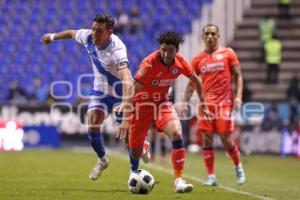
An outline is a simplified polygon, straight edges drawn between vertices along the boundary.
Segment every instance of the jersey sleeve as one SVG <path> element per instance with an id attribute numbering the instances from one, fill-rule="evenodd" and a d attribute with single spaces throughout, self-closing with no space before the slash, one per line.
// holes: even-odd
<path id="1" fill-rule="evenodd" d="M 87 29 L 80 29 L 76 31 L 75 40 L 76 41 L 81 44 L 83 45 L 87 45 L 87 39 L 90 34 L 91 34 L 91 30 Z"/>
<path id="2" fill-rule="evenodd" d="M 118 65 L 122 62 L 127 62 L 128 64 L 127 52 L 126 48 L 124 44 L 120 45 L 116 50 L 113 51 L 112 56 L 113 62 L 117 69 L 118 70 L 122 69 L 127 67 L 127 65 Z"/>
<path id="3" fill-rule="evenodd" d="M 229 48 L 228 50 L 229 54 L 228 56 L 229 62 L 228 61 L 229 67 L 233 67 L 239 64 L 239 61 L 236 54 L 233 50 L 234 49 Z"/>
<path id="4" fill-rule="evenodd" d="M 136 73 L 134 77 L 135 79 L 145 85 L 148 81 L 150 77 L 148 76 L 150 68 L 152 68 L 152 64 L 149 61 L 145 60 L 140 64 L 139 68 Z"/>
<path id="5" fill-rule="evenodd" d="M 197 58 L 193 58 L 191 65 L 192 69 L 194 70 L 196 74 L 200 74 L 200 68 L 197 66 L 198 60 Z"/>
<path id="6" fill-rule="evenodd" d="M 187 77 L 189 77 L 192 73 L 193 69 L 192 69 L 191 65 L 190 65 L 186 62 L 184 58 L 181 58 L 182 72 L 182 74 L 186 76 Z"/>

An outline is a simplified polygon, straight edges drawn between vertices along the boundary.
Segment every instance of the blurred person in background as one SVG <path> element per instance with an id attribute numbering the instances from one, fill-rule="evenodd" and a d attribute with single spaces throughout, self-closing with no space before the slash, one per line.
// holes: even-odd
<path id="1" fill-rule="evenodd" d="M 25 104 L 29 100 L 29 96 L 26 92 L 19 84 L 17 81 L 12 81 L 9 86 L 8 100 L 12 102 L 10 103 L 17 104 Z"/>
<path id="2" fill-rule="evenodd" d="M 120 8 L 117 12 L 117 15 L 115 19 L 116 25 L 115 23 L 114 29 L 115 33 L 123 34 L 128 32 L 129 20 L 129 16 L 121 9 Z"/>
<path id="3" fill-rule="evenodd" d="M 261 46 L 261 62 L 264 62 L 265 54 L 265 50 L 264 45 L 267 40 L 271 39 L 276 32 L 276 23 L 274 19 L 268 14 L 266 14 L 263 19 L 259 22 L 259 27 L 258 25 L 259 30 L 259 34 Z"/>
<path id="4" fill-rule="evenodd" d="M 251 102 L 252 94 L 252 92 L 248 85 L 248 82 L 245 80 L 244 79 L 243 86 L 243 95 L 242 102 L 245 103 Z"/>
<path id="5" fill-rule="evenodd" d="M 98 158 L 96 164 L 89 175 L 90 180 L 95 180 L 99 178 L 101 174 L 108 166 L 108 159 L 105 151 L 103 135 L 100 131 L 101 126 L 107 114 L 112 112 L 114 106 L 120 103 L 119 108 L 120 112 L 130 109 L 128 106 L 128 101 L 133 92 L 133 82 L 130 70 L 129 69 L 126 47 L 119 37 L 113 34 L 114 20 L 112 16 L 108 14 L 95 15 L 97 16 L 93 20 L 91 29 L 67 30 L 56 33 L 48 33 L 42 36 L 41 42 L 45 44 L 49 44 L 56 40 L 67 39 L 73 39 L 77 42 L 85 46 L 92 62 L 94 75 L 94 87 L 90 94 L 90 99 L 88 107 L 88 136 L 89 142 L 93 149 L 96 153 Z M 119 131 L 127 133 L 129 127 L 128 112 L 123 112 L 123 119 L 119 127 Z"/>
<path id="6" fill-rule="evenodd" d="M 266 83 L 276 84 L 278 81 L 278 76 L 280 65 L 282 61 L 282 43 L 277 36 L 277 34 L 274 34 L 273 37 L 266 40 L 264 44 L 265 58 L 265 62 L 267 65 L 267 76 Z"/>
<path id="7" fill-rule="evenodd" d="M 281 131 L 282 127 L 283 129 L 283 124 L 279 117 L 277 109 L 275 105 L 271 105 L 270 108 L 267 109 L 265 113 L 262 125 L 262 130 L 267 132 L 270 131 Z"/>
<path id="8" fill-rule="evenodd" d="M 290 122 L 297 123 L 298 123 L 299 120 L 298 109 L 299 104 L 300 100 L 299 80 L 298 77 L 295 76 L 290 80 L 286 95 L 289 103 L 291 114 L 290 118 Z"/>
<path id="9" fill-rule="evenodd" d="M 290 19 L 290 10 L 289 12 L 290 4 L 290 0 L 277 0 L 277 2 L 279 13 L 279 17 L 285 19 Z"/>
<path id="10" fill-rule="evenodd" d="M 33 80 L 33 84 L 32 93 L 30 99 L 38 103 L 39 104 L 46 104 L 49 96 L 49 86 L 46 84 L 44 84 L 43 86 L 42 81 L 39 77 L 35 77 Z"/>
<path id="11" fill-rule="evenodd" d="M 136 5 L 134 5 L 131 9 L 129 16 L 129 30 L 130 34 L 137 34 L 141 32 L 143 28 L 143 23 L 140 17 L 140 11 L 138 6 Z"/>
<path id="12" fill-rule="evenodd" d="M 151 139 L 150 140 L 150 147 L 151 157 L 151 161 L 154 162 L 157 156 L 156 155 L 156 150 L 157 144 L 159 144 L 159 148 L 161 157 L 161 162 L 164 163 L 166 162 L 166 158 L 167 150 L 166 141 L 162 131 L 158 130 L 153 124 L 149 129 L 148 131 L 148 135 Z"/>
<path id="13" fill-rule="evenodd" d="M 203 145 L 202 152 L 204 161 L 208 174 L 208 178 L 203 185 L 208 186 L 217 186 L 217 179 L 214 170 L 214 159 L 215 159 L 213 147 L 213 133 L 219 134 L 224 147 L 231 158 L 235 167 L 236 177 L 237 184 L 243 184 L 247 180 L 241 163 L 239 149 L 230 136 L 231 136 L 234 130 L 234 123 L 232 113 L 234 107 L 239 110 L 242 107 L 243 81 L 240 64 L 236 54 L 232 49 L 219 46 L 218 41 L 220 37 L 218 25 L 208 24 L 202 28 L 202 39 L 205 44 L 205 50 L 201 52 L 192 59 L 192 66 L 195 72 L 200 76 L 203 81 L 204 91 L 205 97 L 208 104 L 209 111 L 213 118 L 206 118 L 201 110 L 199 113 L 200 117 L 198 128 L 198 134 L 203 134 Z M 188 103 L 194 91 L 191 83 L 188 83 L 185 90 L 184 101 Z M 236 93 L 234 96 L 232 89 L 232 80 L 234 77 L 236 88 Z M 183 107 L 183 112 L 187 111 L 188 107 Z"/>

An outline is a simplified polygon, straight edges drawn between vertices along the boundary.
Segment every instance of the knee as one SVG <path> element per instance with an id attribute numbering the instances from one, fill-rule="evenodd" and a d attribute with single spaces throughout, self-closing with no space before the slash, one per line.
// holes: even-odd
<path id="1" fill-rule="evenodd" d="M 203 144 L 203 148 L 212 148 L 213 146 L 213 142 L 210 140 L 204 140 Z"/>
<path id="2" fill-rule="evenodd" d="M 99 133 L 100 131 L 100 126 L 98 125 L 89 124 L 88 127 L 89 132 L 95 133 Z"/>
<path id="3" fill-rule="evenodd" d="M 183 138 L 182 131 L 178 129 L 174 130 L 174 131 L 171 135 L 172 138 L 171 139 L 172 141 L 179 140 L 183 140 Z"/>
<path id="4" fill-rule="evenodd" d="M 225 149 L 232 149 L 234 146 L 234 144 L 230 137 L 226 136 L 222 136 L 224 137 L 221 137 L 222 142 Z"/>
<path id="5" fill-rule="evenodd" d="M 99 118 L 96 114 L 90 114 L 88 117 L 88 128 L 90 132 L 96 133 L 100 132 L 101 122 L 101 120 Z"/>
<path id="6" fill-rule="evenodd" d="M 213 146 L 213 139 L 212 135 L 205 135 L 203 139 L 203 147 L 206 148 L 212 148 Z"/>

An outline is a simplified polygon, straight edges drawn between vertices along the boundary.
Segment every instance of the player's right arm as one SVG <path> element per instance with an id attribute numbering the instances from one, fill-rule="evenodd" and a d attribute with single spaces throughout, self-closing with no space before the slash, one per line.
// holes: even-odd
<path id="1" fill-rule="evenodd" d="M 41 41 L 41 42 L 45 44 L 49 44 L 55 40 L 66 39 L 75 39 L 76 34 L 76 30 L 64 30 L 66 31 L 62 31 L 57 33 L 47 33 L 42 36 Z"/>

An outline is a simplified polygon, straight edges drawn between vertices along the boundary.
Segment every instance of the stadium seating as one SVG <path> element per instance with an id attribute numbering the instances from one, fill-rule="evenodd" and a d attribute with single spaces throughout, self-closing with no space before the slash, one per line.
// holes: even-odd
<path id="1" fill-rule="evenodd" d="M 1 14 L 0 23 L 0 47 L 1 51 L 0 68 L 0 89 L 2 89 L 0 95 L 0 102 L 8 103 L 9 83 L 13 80 L 17 80 L 20 86 L 29 94 L 34 93 L 33 79 L 37 77 L 41 79 L 43 86 L 49 86 L 51 82 L 59 80 L 69 81 L 75 84 L 78 76 L 83 73 L 92 73 L 91 64 L 88 55 L 83 47 L 71 41 L 59 42 L 55 42 L 48 46 L 40 44 L 40 39 L 43 34 L 47 32 L 57 32 L 66 29 L 70 29 L 89 28 L 93 18 L 97 13 L 107 12 L 114 15 L 121 7 L 128 15 L 133 5 L 138 5 L 140 9 L 140 19 L 144 22 L 143 31 L 134 35 L 126 34 L 120 35 L 127 47 L 130 64 L 133 73 L 135 72 L 140 62 L 145 56 L 158 47 L 155 39 L 159 33 L 168 30 L 175 30 L 183 33 L 187 33 L 191 31 L 191 24 L 192 20 L 200 17 L 200 8 L 202 4 L 211 2 L 213 0 L 182 0 L 175 3 L 171 0 L 160 1 L 160 0 L 145 1 L 139 0 L 121 0 L 115 1 L 105 0 L 97 1 L 95 0 L 83 1 L 72 0 L 68 1 L 52 0 L 36 1 L 29 0 L 27 1 L 4 1 L 0 2 L 0 10 Z M 73 103 L 76 101 L 76 87 L 74 87 L 72 97 L 66 101 Z M 69 93 L 64 89 L 56 89 L 55 93 L 61 95 Z"/>

